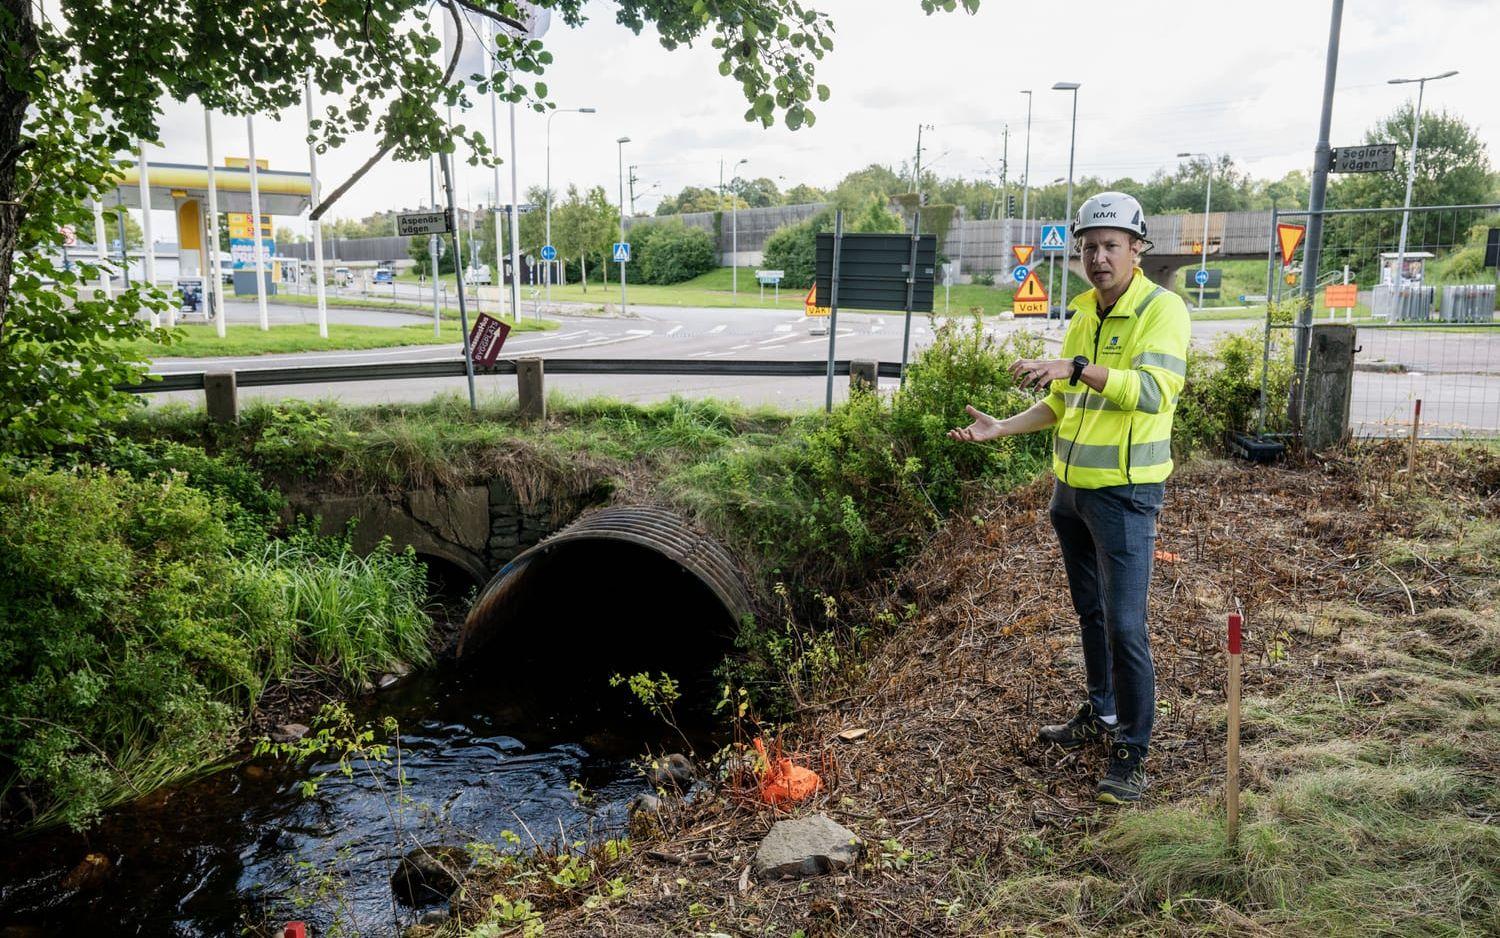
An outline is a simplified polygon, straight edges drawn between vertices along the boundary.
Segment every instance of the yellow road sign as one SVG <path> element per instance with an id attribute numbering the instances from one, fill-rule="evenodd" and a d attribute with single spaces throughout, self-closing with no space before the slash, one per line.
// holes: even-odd
<path id="1" fill-rule="evenodd" d="M 1048 311 L 1048 294 L 1034 271 L 1031 271 L 1014 294 L 1013 314 L 1018 316 L 1029 315 L 1046 315 Z"/>
<path id="2" fill-rule="evenodd" d="M 1031 258 L 1036 248 L 1031 245 L 1013 245 L 1012 252 L 1019 264 L 1029 266 Z"/>
<path id="3" fill-rule="evenodd" d="M 826 317 L 830 316 L 830 309 L 827 307 L 820 307 L 815 305 L 815 299 L 816 285 L 810 287 L 804 299 L 805 315 L 809 317 Z"/>

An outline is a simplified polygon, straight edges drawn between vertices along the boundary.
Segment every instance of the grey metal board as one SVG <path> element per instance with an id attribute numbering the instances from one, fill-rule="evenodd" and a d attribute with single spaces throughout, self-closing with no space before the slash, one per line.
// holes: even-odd
<path id="1" fill-rule="evenodd" d="M 839 306 L 845 309 L 905 310 L 907 301 L 907 278 L 911 255 L 911 235 L 904 233 L 893 234 L 855 233 L 843 235 L 840 263 Z M 912 310 L 918 312 L 929 312 L 933 309 L 936 263 L 936 236 L 922 235 L 918 238 L 916 278 L 913 285 Z M 821 307 L 830 306 L 833 256 L 833 233 L 825 232 L 817 235 L 815 304 Z"/>

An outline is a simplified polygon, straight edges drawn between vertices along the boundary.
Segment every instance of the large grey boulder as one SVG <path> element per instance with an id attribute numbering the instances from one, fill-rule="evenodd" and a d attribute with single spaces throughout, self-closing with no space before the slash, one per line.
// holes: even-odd
<path id="1" fill-rule="evenodd" d="M 861 851 L 861 843 L 855 834 L 823 814 L 815 814 L 804 818 L 780 821 L 775 824 L 759 846 L 754 861 L 754 868 L 757 878 L 764 880 L 792 877 L 797 878 L 839 871 L 847 868 L 857 861 Z"/>

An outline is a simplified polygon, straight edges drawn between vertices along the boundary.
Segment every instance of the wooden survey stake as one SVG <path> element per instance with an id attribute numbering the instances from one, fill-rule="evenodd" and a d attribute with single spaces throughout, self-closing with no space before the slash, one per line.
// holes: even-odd
<path id="1" fill-rule="evenodd" d="M 1242 615 L 1235 613 L 1228 616 L 1228 714 L 1226 788 L 1226 828 L 1228 841 L 1233 844 L 1237 839 L 1239 804 L 1239 765 L 1242 629 Z"/>

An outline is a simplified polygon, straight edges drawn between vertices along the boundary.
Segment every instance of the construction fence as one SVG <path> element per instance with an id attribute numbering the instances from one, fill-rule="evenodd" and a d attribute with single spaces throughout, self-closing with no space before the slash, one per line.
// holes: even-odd
<path id="1" fill-rule="evenodd" d="M 1347 321 L 1358 327 L 1350 408 L 1350 430 L 1355 437 L 1409 436 L 1420 404 L 1419 435 L 1425 439 L 1500 439 L 1500 322 L 1496 321 L 1498 270 L 1484 262 L 1488 229 L 1500 226 L 1500 204 L 1376 209 L 1335 209 L 1322 212 L 1321 249 L 1317 271 L 1303 269 L 1306 245 L 1293 250 L 1289 265 L 1281 255 L 1277 226 L 1309 227 L 1309 212 L 1274 212 L 1266 239 L 1268 256 L 1267 294 L 1281 311 L 1311 307 L 1311 321 Z M 1272 329 L 1269 355 L 1284 354 L 1283 342 L 1295 345 L 1301 326 L 1294 324 Z M 1404 216 L 1407 232 L 1403 250 L 1401 233 Z"/>

